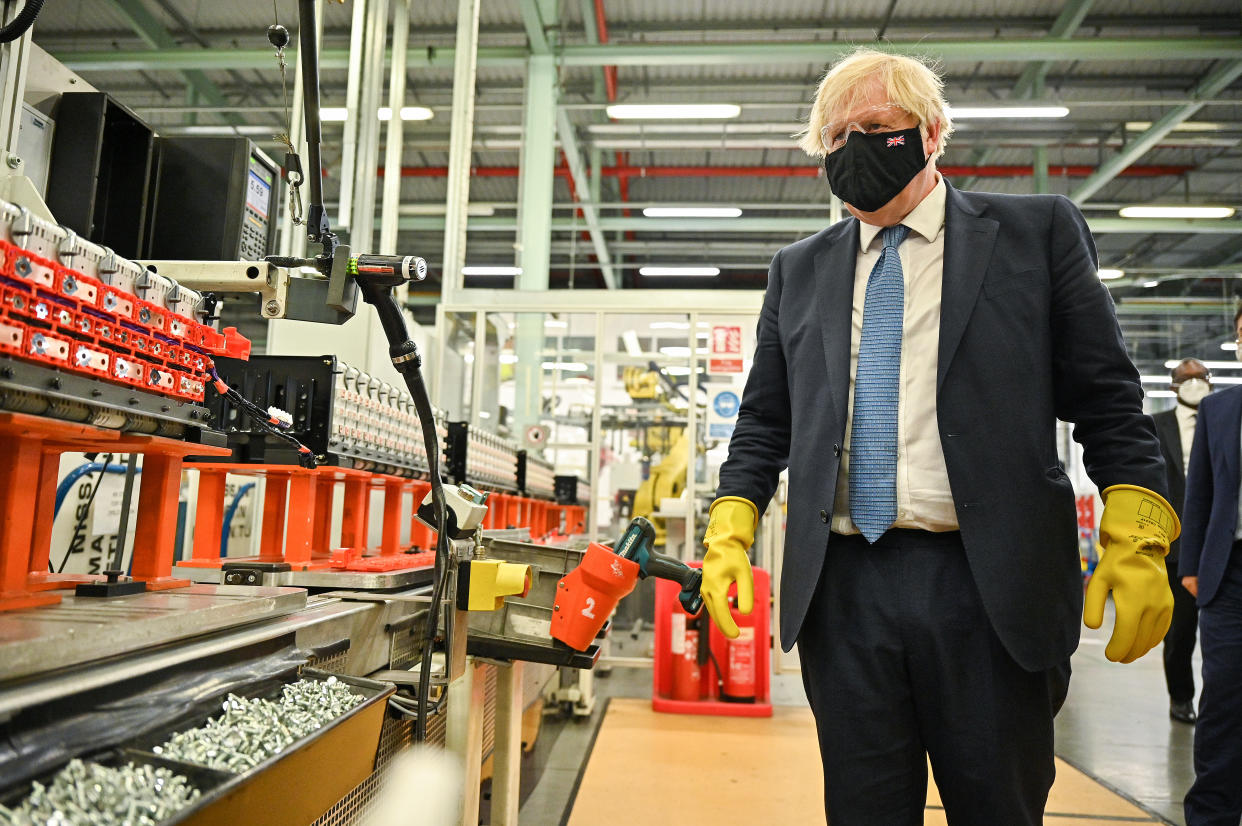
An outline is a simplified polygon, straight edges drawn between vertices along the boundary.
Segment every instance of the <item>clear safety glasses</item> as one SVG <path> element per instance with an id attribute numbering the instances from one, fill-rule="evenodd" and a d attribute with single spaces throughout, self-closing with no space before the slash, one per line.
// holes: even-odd
<path id="1" fill-rule="evenodd" d="M 912 115 L 898 104 L 888 103 L 874 106 L 855 114 L 849 119 L 828 122 L 820 131 L 821 142 L 826 152 L 832 153 L 844 146 L 851 132 L 860 132 L 864 134 L 873 134 L 898 131 L 911 128 L 914 124 Z"/>

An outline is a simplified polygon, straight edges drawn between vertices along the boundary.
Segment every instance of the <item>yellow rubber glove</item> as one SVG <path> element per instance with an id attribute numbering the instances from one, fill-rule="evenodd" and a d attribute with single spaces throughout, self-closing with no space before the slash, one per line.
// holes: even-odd
<path id="1" fill-rule="evenodd" d="M 754 591 L 751 569 L 747 552 L 753 543 L 758 514 L 756 506 L 748 500 L 738 497 L 721 497 L 711 505 L 708 527 L 703 542 L 707 550 L 703 561 L 701 591 L 705 606 L 716 625 L 725 636 L 732 639 L 739 637 L 739 630 L 731 614 L 728 598 L 729 587 L 736 582 L 738 610 L 743 614 L 750 614 L 753 609 Z"/>
<path id="2" fill-rule="evenodd" d="M 1128 663 L 1138 659 L 1162 641 L 1171 623 L 1174 600 L 1167 579 L 1165 559 L 1171 543 L 1180 533 L 1180 523 L 1174 510 L 1163 497 L 1145 488 L 1129 485 L 1114 485 L 1104 490 L 1105 506 L 1100 524 L 1099 561 L 1085 592 L 1084 624 L 1093 629 L 1101 627 L 1108 593 L 1112 592 L 1116 615 L 1114 630 L 1105 652 L 1109 660 Z"/>

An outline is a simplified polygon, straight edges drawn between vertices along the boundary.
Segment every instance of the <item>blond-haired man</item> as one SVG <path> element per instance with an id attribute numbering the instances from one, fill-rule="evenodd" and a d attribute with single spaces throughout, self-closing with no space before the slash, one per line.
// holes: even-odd
<path id="1" fill-rule="evenodd" d="M 1143 412 L 1139 375 L 1128 359 L 1110 298 L 1098 278 L 1094 245 L 1080 212 L 1063 196 L 1000 196 L 955 191 L 935 169 L 951 130 L 939 76 L 918 60 L 862 49 L 832 68 L 820 84 L 802 147 L 823 160 L 829 184 L 854 216 L 776 253 L 759 322 L 755 357 L 704 541 L 703 595 L 716 623 L 729 637 L 737 634 L 726 599 L 735 582 L 741 611 L 754 601 L 747 550 L 783 467 L 791 474 L 779 625 L 786 650 L 796 641 L 823 759 L 826 815 L 833 826 L 922 824 L 929 758 L 950 824 L 1039 824 L 1053 777 L 1052 719 L 1067 694 L 1070 656 L 1079 639 L 1078 616 L 1098 628 L 1110 591 L 1117 610 L 1108 658 L 1129 663 L 1160 642 L 1173 607 L 1163 557 L 1180 528 L 1165 498 L 1165 470 L 1152 422 Z M 1100 527 L 1102 556 L 1083 605 L 1073 489 L 1057 458 L 1056 419 L 1074 422 L 1089 474 L 1107 499 Z"/>

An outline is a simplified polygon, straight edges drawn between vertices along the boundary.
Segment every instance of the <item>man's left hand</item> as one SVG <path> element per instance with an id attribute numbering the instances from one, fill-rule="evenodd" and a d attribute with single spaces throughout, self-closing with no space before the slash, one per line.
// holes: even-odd
<path id="1" fill-rule="evenodd" d="M 1111 590 L 1116 612 L 1114 630 L 1105 652 L 1109 660 L 1128 663 L 1140 658 L 1163 639 L 1171 623 L 1174 600 L 1167 578 L 1165 560 L 1170 544 L 1180 533 L 1180 523 L 1173 509 L 1163 497 L 1147 489 L 1129 485 L 1114 485 L 1104 490 L 1105 506 L 1100 524 L 1099 561 L 1086 590 L 1083 622 L 1092 629 L 1101 627 L 1107 596 Z"/>

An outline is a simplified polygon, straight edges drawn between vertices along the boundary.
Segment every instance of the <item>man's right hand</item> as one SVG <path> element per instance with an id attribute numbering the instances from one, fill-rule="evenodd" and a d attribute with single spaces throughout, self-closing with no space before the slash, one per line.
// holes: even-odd
<path id="1" fill-rule="evenodd" d="M 708 527 L 703 542 L 707 550 L 703 560 L 701 591 L 705 606 L 716 625 L 725 636 L 732 639 L 739 637 L 739 630 L 731 614 L 728 598 L 730 586 L 736 582 L 738 610 L 743 614 L 750 614 L 753 608 L 754 595 L 753 580 L 747 551 L 753 543 L 758 514 L 756 506 L 748 500 L 738 497 L 723 497 L 716 500 L 711 507 Z"/>
<path id="2" fill-rule="evenodd" d="M 1198 576 L 1188 576 L 1182 578 L 1181 582 L 1184 588 L 1193 596 L 1197 598 L 1198 586 Z"/>

